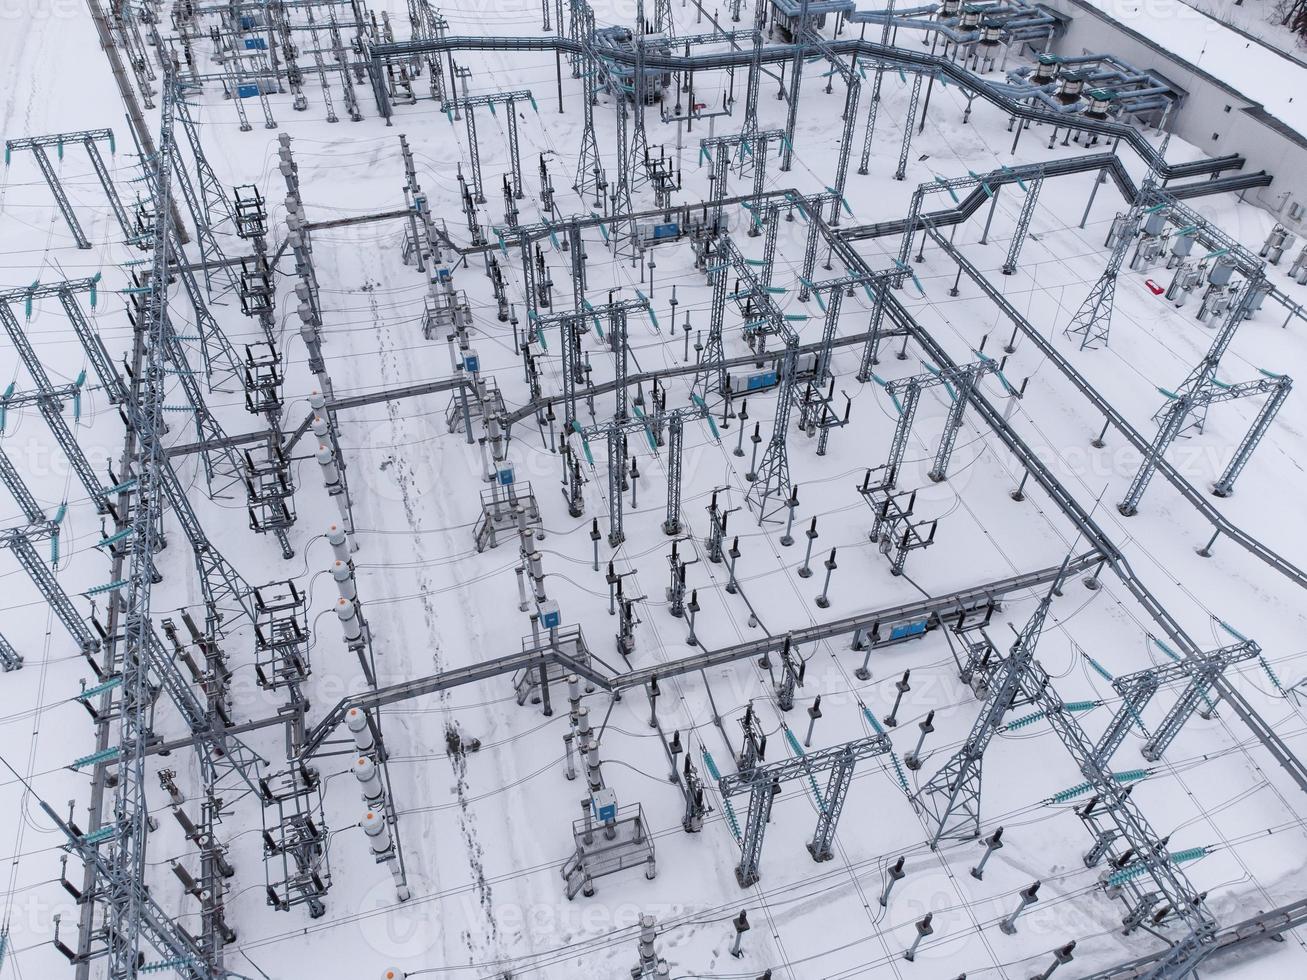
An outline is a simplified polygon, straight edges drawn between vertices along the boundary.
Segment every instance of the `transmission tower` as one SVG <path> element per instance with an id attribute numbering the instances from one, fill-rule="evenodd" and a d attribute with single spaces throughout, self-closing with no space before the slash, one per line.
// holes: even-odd
<path id="1" fill-rule="evenodd" d="M 1106 267 L 1066 329 L 1065 334 L 1069 337 L 1080 337 L 1080 350 L 1091 349 L 1107 345 L 1114 306 L 1116 281 L 1127 251 L 1134 240 L 1143 214 L 1143 208 L 1133 206 L 1127 214 L 1113 223 L 1111 249 Z"/>
<path id="2" fill-rule="evenodd" d="M 106 906 L 108 976 L 114 980 L 138 976 L 147 944 L 168 964 L 190 978 L 215 975 L 188 934 L 158 909 L 146 888 L 149 811 L 145 796 L 146 754 L 152 701 L 149 651 L 153 633 L 150 610 L 154 571 L 152 558 L 159 546 L 164 499 L 163 474 L 169 467 L 161 438 L 165 430 L 163 414 L 168 374 L 167 294 L 173 233 L 171 226 L 174 80 L 169 71 L 163 87 L 158 153 L 154 161 L 154 224 L 150 238 L 153 254 L 141 332 L 145 353 L 136 402 L 129 407 L 130 421 L 136 432 L 137 499 L 129 520 L 131 542 L 120 672 L 122 679 L 119 707 L 120 734 L 113 822 L 105 860 L 93 846 L 87 859 L 100 866 L 98 894 Z"/>
<path id="3" fill-rule="evenodd" d="M 1066 564 L 1064 560 L 1064 568 L 1041 601 L 1012 646 L 1007 657 L 995 669 L 986 700 L 964 744 L 918 792 L 916 798 L 931 815 L 933 826 L 928 843 L 933 850 L 942 839 L 972 839 L 979 836 L 983 755 L 1001 726 L 1003 718 L 1020 693 L 1024 674 L 1028 671 L 1053 597 L 1059 591 Z"/>

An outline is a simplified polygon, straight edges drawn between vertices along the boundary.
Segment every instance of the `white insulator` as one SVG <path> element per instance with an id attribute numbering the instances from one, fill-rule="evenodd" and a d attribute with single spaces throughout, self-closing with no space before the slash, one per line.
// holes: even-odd
<path id="1" fill-rule="evenodd" d="M 301 281 L 295 285 L 294 289 L 297 300 L 303 303 L 307 302 L 311 299 L 309 285 L 305 282 Z"/>
<path id="2" fill-rule="evenodd" d="M 300 331 L 301 337 L 307 347 L 319 343 L 320 339 L 317 326 L 310 320 L 305 320 L 301 322 Z"/>
<path id="3" fill-rule="evenodd" d="M 354 706 L 345 713 L 345 724 L 353 738 L 356 746 L 362 753 L 371 750 L 374 745 L 374 739 L 366 710 Z"/>
<path id="4" fill-rule="evenodd" d="M 364 756 L 358 756 L 352 770 L 359 784 L 363 798 L 366 802 L 373 803 L 380 800 L 384 793 L 384 787 L 379 769 L 370 757 Z"/>
<path id="5" fill-rule="evenodd" d="M 329 488 L 335 487 L 339 482 L 339 471 L 335 461 L 335 454 L 329 446 L 320 445 L 314 456 L 322 469 L 325 484 Z"/>
<path id="6" fill-rule="evenodd" d="M 387 968 L 381 975 L 381 980 L 405 980 L 408 974 L 393 968 Z"/>
<path id="7" fill-rule="evenodd" d="M 306 299 L 300 302 L 296 308 L 296 312 L 303 323 L 309 324 L 314 322 L 314 314 L 311 306 Z"/>
<path id="8" fill-rule="evenodd" d="M 391 847 L 391 836 L 383 814 L 368 811 L 359 823 L 369 839 L 369 846 L 374 854 L 380 855 L 389 851 Z"/>
<path id="9" fill-rule="evenodd" d="M 356 584 L 353 573 L 348 564 L 337 560 L 333 565 L 331 574 L 336 583 L 341 597 L 351 603 L 355 601 L 357 597 Z"/>
<path id="10" fill-rule="evenodd" d="M 348 643 L 353 643 L 359 640 L 363 634 L 355 605 L 341 597 L 337 602 L 336 613 L 341 623 L 345 638 Z"/>
<path id="11" fill-rule="evenodd" d="M 294 165 L 287 157 L 283 157 L 279 165 L 279 171 L 284 178 L 291 178 L 294 174 Z"/>
<path id="12" fill-rule="evenodd" d="M 326 419 L 320 415 L 315 414 L 310 424 L 310 429 L 321 441 L 325 441 L 330 431 L 330 426 Z"/>
<path id="13" fill-rule="evenodd" d="M 309 399 L 310 408 L 320 415 L 325 408 L 326 402 L 326 397 L 319 391 L 310 392 Z"/>
<path id="14" fill-rule="evenodd" d="M 327 537 L 337 561 L 349 562 L 350 558 L 349 536 L 342 525 L 334 523 L 329 526 Z"/>

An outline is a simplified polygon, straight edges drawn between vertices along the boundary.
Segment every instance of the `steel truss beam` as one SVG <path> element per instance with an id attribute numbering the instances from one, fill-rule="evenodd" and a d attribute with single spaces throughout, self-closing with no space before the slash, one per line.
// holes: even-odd
<path id="1" fill-rule="evenodd" d="M 807 846 L 815 862 L 832 858 L 832 842 L 856 762 L 892 751 L 892 745 L 887 735 L 879 734 L 808 753 L 799 748 L 797 756 L 764 764 L 757 764 L 718 779 L 718 790 L 725 799 L 744 792 L 749 792 L 748 814 L 741 840 L 741 859 L 736 868 L 736 878 L 741 887 L 750 887 L 759 880 L 763 840 L 772 800 L 780 784 L 797 779 L 810 780 L 815 787 L 817 776 L 830 772 L 826 794 L 818 794 L 818 817 L 813 838 Z"/>
<path id="2" fill-rule="evenodd" d="M 500 676 L 544 663 L 555 663 L 602 689 L 615 692 L 646 688 L 653 678 L 663 679 L 715 668 L 780 652 L 786 644 L 806 644 L 874 631 L 878 625 L 908 621 L 923 621 L 928 629 L 960 611 L 986 607 L 1008 595 L 1045 586 L 1060 575 L 1071 575 L 1088 569 L 1101 559 L 1097 552 L 1087 552 L 1071 558 L 1068 563 L 980 584 L 943 595 L 865 612 L 828 623 L 801 627 L 789 632 L 748 641 L 714 651 L 700 652 L 670 663 L 613 674 L 604 673 L 545 644 L 466 667 L 386 686 L 341 700 L 309 732 L 301 747 L 300 760 L 307 760 L 320 751 L 351 707 L 378 708 Z M 233 726 L 233 734 L 281 723 L 282 718 L 245 726 Z M 171 750 L 188 743 L 161 743 L 159 750 Z"/>

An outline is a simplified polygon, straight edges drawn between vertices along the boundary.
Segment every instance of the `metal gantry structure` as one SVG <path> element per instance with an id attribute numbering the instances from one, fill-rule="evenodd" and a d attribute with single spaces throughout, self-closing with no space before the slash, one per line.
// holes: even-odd
<path id="1" fill-rule="evenodd" d="M 1270 394 L 1212 490 L 1219 496 L 1227 496 L 1233 492 L 1234 483 L 1245 467 L 1292 388 L 1292 378 L 1262 370 L 1262 377 L 1238 384 L 1226 384 L 1216 380 L 1216 372 L 1239 327 L 1249 315 L 1251 304 L 1258 293 L 1260 280 L 1253 279 L 1246 282 L 1228 309 L 1208 351 L 1176 391 L 1158 389 L 1168 398 L 1156 415 L 1158 429 L 1117 510 L 1127 517 L 1135 514 L 1160 460 L 1174 442 L 1196 418 L 1200 430 L 1211 405 L 1252 395 Z"/>
<path id="2" fill-rule="evenodd" d="M 425 0 L 413 0 L 411 42 L 395 42 L 388 18 L 372 19 L 361 5 L 317 4 L 329 20 L 314 21 L 314 3 L 226 4 L 220 10 L 180 9 L 183 38 L 199 38 L 200 16 L 217 16 L 222 28 L 213 34 L 220 73 L 247 128 L 245 100 L 258 99 L 267 127 L 275 126 L 270 98 L 284 82 L 296 111 L 305 107 L 299 40 L 309 39 L 333 122 L 327 72 L 339 72 L 350 117 L 361 118 L 353 87 L 368 75 L 388 125 L 392 103 L 412 102 L 414 78 L 429 71 L 432 94 L 453 120 L 465 112 L 473 188 L 464 192 L 471 247 L 437 233 L 406 143 L 408 240 L 420 272 L 450 254 L 457 269 L 484 259 L 502 321 L 513 318 L 514 353 L 525 363 L 530 403 L 510 413 L 468 344 L 469 323 L 456 325 L 448 338 L 458 377 L 414 387 L 452 393 L 447 419 L 455 419 L 474 443 L 473 418 L 493 452 L 492 480 L 506 473 L 510 420 L 535 416 L 554 451 L 553 400 L 544 394 L 540 364 L 547 353 L 561 361 L 563 494 L 573 517 L 582 515 L 581 457 L 593 465 L 588 440 L 602 434 L 607 444 L 609 546 L 624 543 L 624 490 L 639 486 L 628 438 L 647 438 L 652 450 L 667 449 L 664 532 L 690 535 L 691 515 L 682 513 L 685 423 L 734 418 L 736 367 L 774 375 L 764 386 L 777 389 L 772 431 L 745 498 L 761 524 L 799 506 L 787 439 L 795 407 L 800 430 L 821 429 L 820 456 L 830 429 L 841 424 L 834 409 L 835 351 L 853 343 L 862 348 L 858 381 L 878 380 L 901 411 L 881 480 L 859 489 L 876 511 L 876 537 L 899 550 L 890 560 L 897 575 L 909 551 L 933 542 L 896 491 L 921 392 L 942 386 L 950 400 L 939 444 L 927 475 L 933 482 L 946 479 L 968 410 L 984 436 L 1003 443 L 1090 541 L 1093 550 L 1061 568 L 617 673 L 584 647 L 580 631 L 561 634 L 537 572 L 533 634 L 523 651 L 399 685 L 379 685 L 358 593 L 337 412 L 408 396 L 397 390 L 337 400 L 321 352 L 323 317 L 296 166 L 283 139 L 279 166 L 287 188 L 287 241 L 276 251 L 268 246 L 267 209 L 238 190 L 233 204 L 209 165 L 175 55 L 149 18 L 135 8 L 116 16 L 114 31 L 148 107 L 155 88 L 150 48 L 163 76 L 157 91 L 162 110 L 157 152 L 145 152 L 145 199 L 135 224 L 116 206 L 123 232 L 149 254 L 146 267 L 126 290 L 137 344 L 135 361 L 124 375 L 83 313 L 77 297 L 88 290 L 94 307 L 94 279 L 26 288 L 0 295 L 0 314 L 35 387 L 5 396 L 4 405 L 37 405 L 112 531 L 99 542 L 117 568 L 109 583 L 86 594 L 111 601 L 110 625 L 90 630 L 34 545 L 49 539 L 56 547 L 62 513 L 39 501 L 1 450 L 0 478 L 17 501 L 28 526 L 3 532 L 4 549 L 15 554 L 89 661 L 104 649 L 114 675 L 84 694 L 84 704 L 102 696 L 119 738 L 81 761 L 97 770 L 94 792 L 112 797 L 112 815 L 86 832 L 44 808 L 87 870 L 78 966 L 108 958 L 108 976 L 170 971 L 189 977 L 231 976 L 221 952 L 235 938 L 224 918 L 224 878 L 231 873 L 215 829 L 225 808 L 217 789 L 229 778 L 264 805 L 269 905 L 322 915 L 329 878 L 323 784 L 313 761 L 336 726 L 346 724 L 367 811 L 362 823 L 377 864 L 388 864 L 402 902 L 408 895 L 377 711 L 387 704 L 500 676 L 530 679 L 549 713 L 550 683 L 579 691 L 579 679 L 612 696 L 635 687 L 650 694 L 651 723 L 656 728 L 658 681 L 776 654 L 781 678 L 771 675 L 777 709 L 791 709 L 804 679 L 797 644 L 852 633 L 856 650 L 968 621 L 1008 591 L 1052 585 L 1006 656 L 993 651 L 967 660 L 986 701 L 966 743 L 913 798 L 932 817 L 932 843 L 980 833 L 981 761 L 1009 710 L 1026 703 L 1047 719 L 1095 794 L 1078 812 L 1094 838 L 1095 864 L 1111 857 L 1103 888 L 1129 905 L 1127 924 L 1157 914 L 1159 904 L 1189 930 L 1151 970 L 1154 976 L 1183 976 L 1219 942 L 1220 930 L 1179 867 L 1185 852 L 1168 852 L 1108 764 L 1158 690 L 1184 685 L 1162 723 L 1144 740 L 1144 757 L 1158 760 L 1194 713 L 1222 698 L 1292 773 L 1294 761 L 1224 675 L 1261 649 L 1251 639 L 1215 651 L 1198 650 L 1124 563 L 1123 555 L 996 412 L 979 382 L 991 373 L 1018 398 L 1000 364 L 982 353 L 971 363 L 953 363 L 892 292 L 911 274 L 907 267 L 916 230 L 955 254 L 939 236 L 936 216 L 921 213 L 924 193 L 967 187 L 990 202 L 992 221 L 998 190 L 1010 182 L 1026 190 L 1001 271 L 1016 272 L 1044 180 L 1063 171 L 1029 166 L 922 185 L 905 220 L 901 262 L 888 272 L 874 273 L 849 243 L 887 230 L 863 226 L 845 238 L 833 232 L 848 204 L 843 199 L 866 62 L 876 71 L 860 172 L 865 173 L 885 70 L 913 74 L 895 178 L 905 180 L 924 80 L 955 79 L 960 44 L 909 58 L 891 44 L 892 4 L 880 45 L 825 38 L 800 3 L 794 45 L 764 49 L 765 4 L 758 4 L 753 31 L 684 38 L 686 56 L 660 54 L 648 41 L 640 5 L 629 59 L 596 55 L 594 13 L 584 0 L 572 0 L 569 27 L 561 4 L 543 6 L 546 33 L 557 15 L 556 33 L 510 49 L 566 54 L 581 80 L 585 119 L 576 189 L 604 214 L 563 219 L 548 190 L 545 221 L 521 222 L 514 202 L 524 197 L 513 99 L 530 99 L 527 91 L 471 96 L 455 92 L 468 70 L 453 59 L 467 47 L 496 49 L 496 38 L 462 45 Z M 344 525 L 332 526 L 333 578 L 342 596 L 336 611 L 368 691 L 341 702 L 308 731 L 307 671 L 309 628 L 302 594 L 294 581 L 253 589 L 207 535 L 174 460 L 197 453 L 212 496 L 224 478 L 258 478 L 264 472 L 242 445 L 263 447 L 287 468 L 296 442 L 309 433 L 321 440 L 318 459 Z M 1072 572 L 1109 564 L 1181 652 L 1159 641 L 1171 662 L 1113 680 L 1122 702 L 1105 735 L 1091 741 L 1034 655 L 1053 598 Z M 693 238 L 712 298 L 705 341 L 691 364 L 687 317 L 684 365 L 634 374 L 627 325 L 631 312 L 646 313 L 657 330 L 652 301 L 588 302 L 583 229 L 599 227 L 614 256 L 639 262 L 643 284 L 651 225 Z M 790 781 L 811 789 L 818 816 L 808 851 L 817 862 L 834 856 L 835 835 L 858 761 L 886 754 L 897 769 L 888 736 L 864 708 L 877 734 L 809 752 L 782 724 L 792 757 L 764 762 L 762 742 L 748 727 L 737 771 L 724 777 L 704 751 L 742 853 L 735 874 L 742 887 L 758 882 L 764 836 L 774 796 Z M 651 211 L 636 211 L 642 167 L 649 164 L 645 72 L 749 69 L 743 131 L 708 138 L 700 146 L 712 167 L 712 193 L 702 205 L 674 208 L 665 185 Z M 194 879 L 181 861 L 173 863 L 182 888 L 200 902 L 202 929 L 195 935 L 162 909 L 146 885 L 145 759 L 181 748 L 194 748 L 205 783 L 197 844 L 201 875 Z M 62 413 L 79 399 L 84 378 L 72 385 L 54 385 L 9 305 L 57 296 L 81 343 L 98 385 L 128 424 L 124 471 L 103 485 L 84 457 Z M 1230 491 L 1293 387 L 1287 375 L 1228 385 L 1214 377 L 1237 322 L 1252 313 L 1252 285 L 1208 354 L 1166 406 L 1134 503 L 1166 448 L 1209 405 L 1250 395 L 1267 398 L 1213 493 Z M 844 134 L 827 193 L 767 192 L 765 157 L 779 142 L 783 171 L 790 169 L 805 60 L 825 59 L 845 85 Z M 231 728 L 223 640 L 248 626 L 261 685 L 291 690 L 289 703 L 277 716 L 237 725 L 240 732 L 285 727 L 289 766 L 260 780 L 263 763 Z M 312 414 L 296 431 L 283 431 L 274 309 L 277 262 L 294 255 L 301 333 L 317 383 Z M 195 561 L 204 605 L 203 625 L 183 615 L 184 631 L 163 623 L 171 649 L 153 631 L 151 593 L 166 512 L 178 522 Z M 506 105 L 512 180 L 504 182 L 506 230 L 488 244 L 475 212 L 485 202 L 474 110 Z M 785 314 L 773 283 L 782 211 L 797 210 L 808 222 L 799 276 L 801 303 L 813 298 L 823 307 L 822 339 L 801 346 L 795 325 L 808 314 Z M 592 113 L 600 73 L 634 69 L 634 106 L 618 95 L 617 181 L 610 189 L 601 165 Z M 1119 229 L 1106 272 L 1072 329 L 1086 347 L 1106 342 L 1116 276 L 1134 229 Z M 267 355 L 238 355 L 207 306 L 226 277 L 267 341 Z M 267 424 L 258 432 L 229 437 L 209 410 L 196 378 L 219 390 L 223 376 L 240 376 L 251 411 Z M 757 100 L 765 63 L 790 66 L 786 130 L 759 131 Z M 881 338 L 893 334 L 918 343 L 926 373 L 885 382 L 873 374 Z M 198 329 L 204 371 L 191 368 L 184 339 L 169 320 L 169 283 L 184 290 Z M 764 236 L 763 258 L 746 260 L 726 231 L 731 208 L 742 206 Z M 686 832 L 704 825 L 703 783 L 689 763 L 671 778 L 686 796 Z M 163 742 L 153 730 L 153 705 L 162 692 L 181 716 L 189 734 Z M 872 303 L 870 329 L 856 337 L 840 336 L 849 298 L 861 286 Z M 75 238 L 89 247 L 43 147 L 30 146 Z M 573 286 L 570 306 L 552 284 L 542 238 L 567 253 Z M 163 449 L 164 411 L 183 410 L 196 427 L 196 443 Z M 612 353 L 613 382 L 590 382 L 590 322 Z M 520 343 L 506 272 L 517 244 L 527 327 Z M 673 545 L 673 616 L 700 610 L 693 591 L 687 608 L 685 563 Z M 632 603 L 618 576 L 619 652 L 634 653 Z M 742 337 L 752 353 L 726 357 L 726 300 L 743 314 Z M 184 252 L 175 198 L 182 198 L 196 231 L 200 260 L 191 264 Z M 709 560 L 721 560 L 727 540 L 725 514 L 710 506 Z M 666 380 L 693 375 L 689 406 L 668 411 Z M 228 260 L 215 232 L 228 224 L 255 254 Z M 731 169 L 752 167 L 752 194 L 728 200 L 726 184 Z M 618 823 L 594 793 L 587 802 L 585 833 L 593 820 L 613 831 Z M 187 827 L 169 769 L 159 774 L 175 815 Z M 21 655 L 0 636 L 0 668 L 21 667 Z M 819 252 L 848 272 L 815 281 Z M 691 45 L 726 39 L 734 50 L 690 56 Z M 671 29 L 668 0 L 655 3 L 655 28 Z M 614 392 L 610 419 L 597 420 L 595 398 Z M 523 570 L 532 568 L 531 526 L 522 526 Z M 206 81 L 184 44 L 190 85 Z M 742 827 L 728 801 L 748 792 Z M 652 406 L 629 389 L 653 381 Z M 117 200 L 102 161 L 95 165 L 112 203 Z M 290 520 L 274 528 L 286 555 Z M 185 406 L 167 406 L 164 391 L 181 391 Z M 593 526 L 595 571 L 599 569 L 598 521 Z M 194 180 L 180 152 L 184 132 Z M 1014 113 L 1018 137 L 1030 116 Z M 767 350 L 768 337 L 780 337 L 781 350 Z M 581 401 L 594 424 L 582 426 Z"/>
<path id="3" fill-rule="evenodd" d="M 753 755 L 746 756 L 737 772 L 721 776 L 716 781 L 723 800 L 748 792 L 748 803 L 744 825 L 738 834 L 741 856 L 735 871 L 736 879 L 743 889 L 758 883 L 763 843 L 774 798 L 786 782 L 804 780 L 811 784 L 818 810 L 817 822 L 807 848 L 814 861 L 831 860 L 834 837 L 857 762 L 892 751 L 892 744 L 884 733 L 806 753 L 795 738 L 787 739 L 796 756 L 767 763 Z M 817 779 L 828 774 L 825 790 L 818 789 Z"/>
<path id="4" fill-rule="evenodd" d="M 111 175 L 99 150 L 99 143 L 104 142 L 113 154 L 116 147 L 113 133 L 109 128 L 6 140 L 5 164 L 9 167 L 13 151 L 30 150 L 79 249 L 90 249 L 92 245 L 75 212 L 58 174 L 46 150 L 54 148 L 58 157 L 62 161 L 67 146 L 78 145 L 84 147 L 116 219 L 125 237 L 129 240 L 135 236 L 135 229 L 119 197 Z"/>
<path id="5" fill-rule="evenodd" d="M 493 93 L 477 96 L 467 96 L 447 102 L 446 111 L 452 124 L 454 119 L 450 106 L 455 107 L 463 113 L 465 124 L 472 175 L 474 200 L 479 204 L 486 204 L 480 155 L 480 143 L 476 127 L 476 108 L 487 107 L 492 115 L 497 117 L 496 105 L 504 106 L 504 118 L 507 130 L 511 181 L 515 197 L 519 199 L 524 196 L 518 137 L 516 103 L 526 101 L 538 112 L 534 96 L 529 90 L 514 91 Z"/>

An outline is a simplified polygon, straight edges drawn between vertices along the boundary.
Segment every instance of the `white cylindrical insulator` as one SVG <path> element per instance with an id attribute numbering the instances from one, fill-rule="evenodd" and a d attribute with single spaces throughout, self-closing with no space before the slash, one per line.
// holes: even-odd
<path id="1" fill-rule="evenodd" d="M 345 719 L 345 725 L 350 732 L 357 748 L 362 752 L 370 751 L 375 744 L 367 713 L 363 708 L 353 707 L 346 712 Z"/>
<path id="2" fill-rule="evenodd" d="M 320 341 L 318 329 L 310 320 L 306 320 L 301 323 L 300 331 L 301 337 L 305 344 L 310 347 Z"/>
<path id="3" fill-rule="evenodd" d="M 349 537 L 343 525 L 334 523 L 329 526 L 327 537 L 332 548 L 336 560 L 346 562 L 350 561 L 350 546 Z"/>
<path id="4" fill-rule="evenodd" d="M 336 613 L 341 623 L 345 638 L 348 643 L 357 642 L 363 635 L 355 604 L 342 598 L 337 602 Z"/>
<path id="5" fill-rule="evenodd" d="M 326 404 L 326 397 L 321 391 L 312 391 L 309 396 L 309 403 L 312 410 L 320 415 L 324 409 Z"/>
<path id="6" fill-rule="evenodd" d="M 339 472 L 332 449 L 328 446 L 320 444 L 314 456 L 322 469 L 325 486 L 329 488 L 336 486 L 339 481 Z"/>
<path id="7" fill-rule="evenodd" d="M 391 836 L 383 814 L 369 810 L 359 822 L 369 839 L 369 846 L 374 854 L 380 855 L 389 851 L 391 847 Z"/>
<path id="8" fill-rule="evenodd" d="M 333 578 L 337 585 L 341 597 L 351 603 L 355 601 L 357 597 L 356 583 L 352 571 L 346 562 L 336 561 L 333 565 L 331 573 Z"/>
<path id="9" fill-rule="evenodd" d="M 375 802 L 381 799 L 384 793 L 384 788 L 380 771 L 372 759 L 366 756 L 358 756 L 352 770 L 359 784 L 364 800 L 368 802 Z"/>
<path id="10" fill-rule="evenodd" d="M 299 302 L 296 308 L 296 313 L 304 324 L 312 324 L 314 319 L 314 313 L 311 304 L 306 300 Z"/>
<path id="11" fill-rule="evenodd" d="M 310 425 L 311 431 L 318 437 L 320 441 L 325 442 L 330 430 L 330 426 L 327 420 L 321 415 L 315 414 L 312 419 Z"/>

